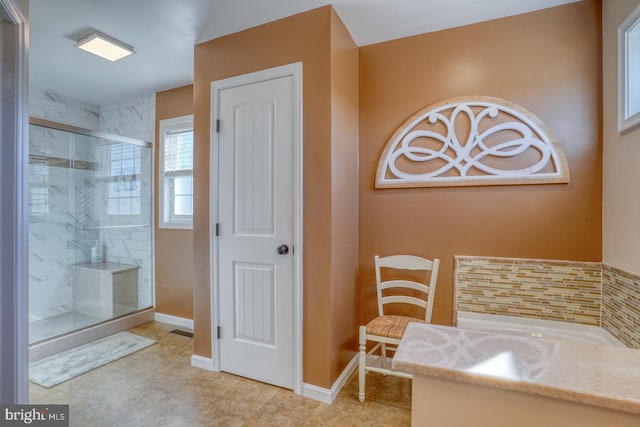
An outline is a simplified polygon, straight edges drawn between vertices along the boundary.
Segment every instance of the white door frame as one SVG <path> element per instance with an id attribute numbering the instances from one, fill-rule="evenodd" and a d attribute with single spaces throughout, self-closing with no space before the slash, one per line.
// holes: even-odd
<path id="1" fill-rule="evenodd" d="M 218 161 L 219 143 L 216 124 L 219 114 L 218 108 L 220 94 L 222 90 L 267 80 L 289 76 L 293 77 L 294 86 L 293 103 L 294 118 L 293 143 L 293 210 L 293 286 L 294 306 L 293 345 L 294 349 L 293 390 L 296 394 L 302 394 L 303 308 L 303 276 L 302 272 L 303 248 L 303 196 L 303 179 L 302 108 L 302 62 L 291 64 L 251 73 L 215 81 L 211 85 L 210 175 L 210 272 L 211 318 L 211 334 L 213 365 L 214 371 L 220 371 L 220 349 L 217 331 L 220 325 L 219 310 L 218 240 L 216 236 L 216 225 L 218 221 Z"/>
<path id="2" fill-rule="evenodd" d="M 0 0 L 0 7 L 11 23 L 15 30 L 0 33 L 0 42 L 4 46 L 0 51 L 0 75 L 4 81 L 12 81 L 13 85 L 3 85 L 0 89 L 1 122 L 0 127 L 0 167 L 3 174 L 0 193 L 3 202 L 0 213 L 0 295 L 2 318 L 0 325 L 0 339 L 3 354 L 0 358 L 0 402 L 7 404 L 28 404 L 28 253 L 27 244 L 28 207 L 27 203 L 28 189 L 27 179 L 28 163 L 28 112 L 27 108 L 28 52 L 28 28 L 27 11 L 21 11 L 20 5 L 24 6 L 28 3 L 12 0 Z"/>

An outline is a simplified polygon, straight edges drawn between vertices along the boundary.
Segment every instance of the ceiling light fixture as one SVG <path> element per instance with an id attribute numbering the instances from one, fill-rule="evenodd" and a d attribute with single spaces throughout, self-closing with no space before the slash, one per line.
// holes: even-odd
<path id="1" fill-rule="evenodd" d="M 96 31 L 85 36 L 78 40 L 76 47 L 77 47 L 91 53 L 114 62 L 131 54 L 135 53 L 134 49 L 130 46 L 104 34 Z"/>

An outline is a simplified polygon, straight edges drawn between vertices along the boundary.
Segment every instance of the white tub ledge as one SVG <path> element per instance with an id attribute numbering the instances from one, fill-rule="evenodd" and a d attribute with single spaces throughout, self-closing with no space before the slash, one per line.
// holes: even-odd
<path id="1" fill-rule="evenodd" d="M 530 427 L 564 427 L 574 425 L 584 427 L 618 426 L 623 427 L 640 426 L 640 352 L 630 349 L 571 340 L 560 341 L 434 325 L 410 323 L 393 360 L 393 369 L 414 374 L 412 400 L 412 426 L 445 426 Z"/>
<path id="2" fill-rule="evenodd" d="M 458 328 L 482 330 L 489 332 L 506 333 L 530 337 L 567 340 L 575 340 L 623 347 L 627 347 L 605 329 L 599 326 L 595 326 L 559 321 L 491 314 L 478 313 L 463 311 L 457 311 L 456 315 Z"/>

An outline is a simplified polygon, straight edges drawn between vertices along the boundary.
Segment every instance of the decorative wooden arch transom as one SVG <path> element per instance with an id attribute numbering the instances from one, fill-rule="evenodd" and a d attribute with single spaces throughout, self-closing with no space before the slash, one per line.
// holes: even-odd
<path id="1" fill-rule="evenodd" d="M 426 107 L 409 118 L 396 130 L 388 142 L 379 161 L 376 176 L 376 188 L 539 184 L 570 182 L 569 168 L 563 149 L 544 123 L 532 113 L 520 106 L 498 98 L 477 96 L 451 98 Z"/>

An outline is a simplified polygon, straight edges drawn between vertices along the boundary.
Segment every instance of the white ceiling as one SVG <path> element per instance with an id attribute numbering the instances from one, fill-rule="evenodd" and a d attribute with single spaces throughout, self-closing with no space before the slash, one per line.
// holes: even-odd
<path id="1" fill-rule="evenodd" d="M 33 86 L 97 105 L 105 104 L 191 83 L 193 78 L 193 48 L 195 44 L 331 3 L 349 30 L 355 42 L 360 46 L 527 12 L 573 2 L 578 0 L 214 0 L 30 0 L 30 79 Z M 98 30 L 133 46 L 137 53 L 115 63 L 94 56 L 74 47 L 76 40 L 92 30 Z"/>

